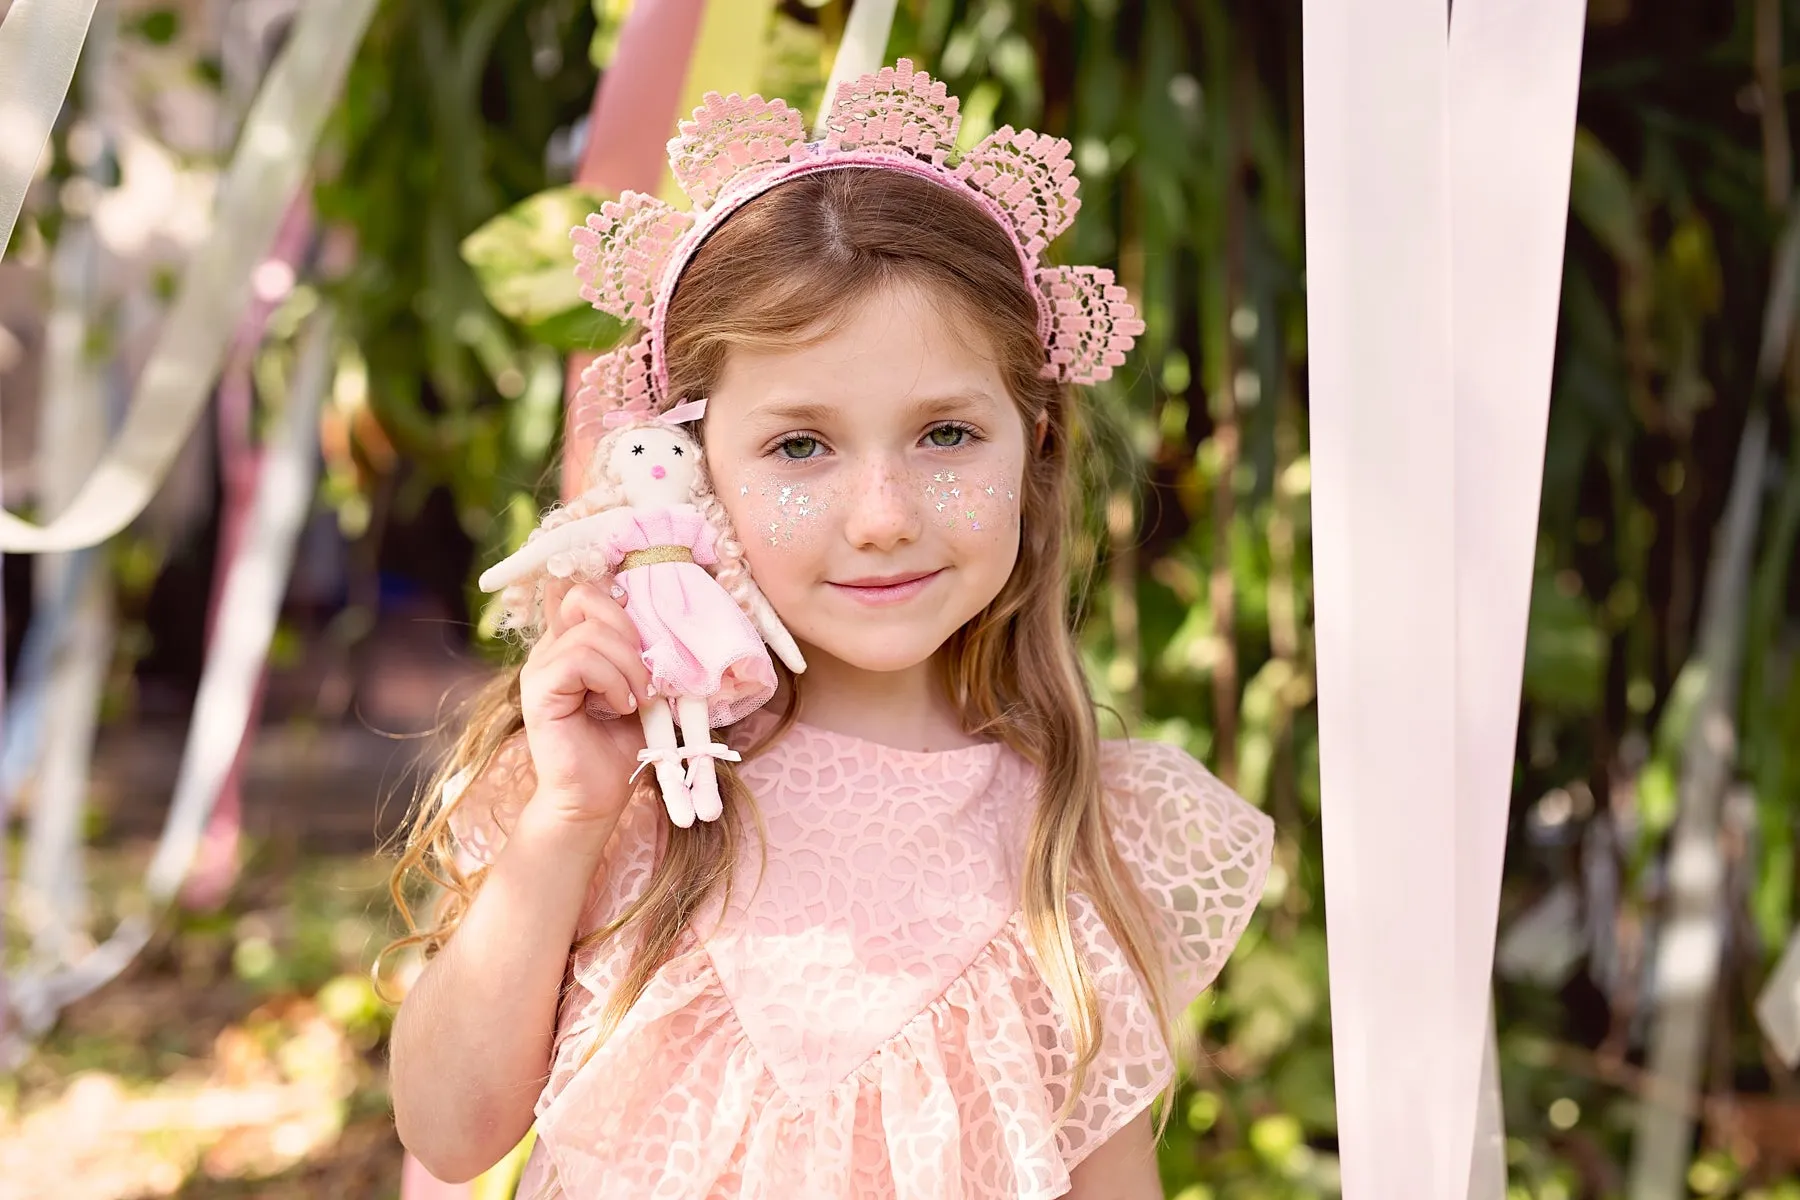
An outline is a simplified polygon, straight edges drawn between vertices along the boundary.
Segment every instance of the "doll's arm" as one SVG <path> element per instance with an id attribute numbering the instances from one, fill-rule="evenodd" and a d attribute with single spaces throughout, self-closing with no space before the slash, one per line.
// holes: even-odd
<path id="1" fill-rule="evenodd" d="M 605 553 L 615 533 L 619 515 L 628 510 L 612 509 L 573 520 L 537 533 L 512 555 L 484 572 L 477 582 L 483 592 L 498 592 L 511 585 L 546 573 L 551 558 L 557 555 L 591 547 Z"/>
<path id="2" fill-rule="evenodd" d="M 806 666 L 805 660 L 793 638 L 754 581 L 748 581 L 746 608 L 757 631 L 785 665 L 796 674 L 804 673 Z"/>
<path id="3" fill-rule="evenodd" d="M 695 562 L 704 567 L 713 567 L 719 564 L 717 548 L 717 532 L 710 521 L 701 519 L 692 548 Z"/>

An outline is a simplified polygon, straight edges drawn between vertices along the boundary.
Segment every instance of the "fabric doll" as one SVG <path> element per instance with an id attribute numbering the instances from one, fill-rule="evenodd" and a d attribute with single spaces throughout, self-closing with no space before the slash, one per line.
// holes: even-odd
<path id="1" fill-rule="evenodd" d="M 659 417 L 646 409 L 620 409 L 604 414 L 607 431 L 593 451 L 593 487 L 568 505 L 551 511 L 521 549 L 480 576 L 486 592 L 503 591 L 504 626 L 532 633 L 541 625 L 543 586 L 549 579 L 591 580 L 611 577 L 611 588 L 638 630 L 654 696 L 639 712 L 646 739 L 639 770 L 653 765 L 669 816 L 681 828 L 720 817 L 723 808 L 713 760 L 737 761 L 739 755 L 713 739 L 711 730 L 733 724 L 769 701 L 778 683 L 764 640 L 793 672 L 804 672 L 805 661 L 791 636 L 748 575 L 737 540 L 704 472 L 700 444 L 682 425 L 703 415 L 705 400 L 682 404 Z M 589 711 L 601 718 L 617 716 L 591 696 Z"/>

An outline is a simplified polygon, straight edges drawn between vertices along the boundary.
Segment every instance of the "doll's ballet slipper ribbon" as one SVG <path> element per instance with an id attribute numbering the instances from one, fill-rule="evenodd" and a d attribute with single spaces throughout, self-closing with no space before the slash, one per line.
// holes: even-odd
<path id="1" fill-rule="evenodd" d="M 684 760 L 711 759 L 730 762 L 741 762 L 741 754 L 727 746 L 719 743 L 710 743 L 702 746 L 688 746 L 680 749 L 680 757 Z"/>
<path id="2" fill-rule="evenodd" d="M 1437 1200 L 1488 1191 L 1505 1166 L 1484 1152 L 1483 1171 L 1472 1180 L 1474 1131 L 1558 300 L 1584 9 L 1582 0 L 1457 0 L 1447 36 L 1445 0 L 1304 0 L 1303 31 L 1312 481 L 1325 865 L 1342 1186 L 1346 1200 Z"/>
<path id="3" fill-rule="evenodd" d="M 646 747 L 637 754 L 639 765 L 628 781 L 633 783 L 647 767 L 658 764 L 680 767 L 697 759 L 709 759 L 732 762 L 741 762 L 741 754 L 722 743 L 710 743 L 703 746 L 692 746 L 673 748 Z"/>
<path id="4" fill-rule="evenodd" d="M 656 765 L 666 765 L 681 768 L 687 759 L 679 748 L 668 748 L 646 747 L 638 752 L 637 758 L 639 765 L 627 781 L 634 783 L 646 768 Z"/>

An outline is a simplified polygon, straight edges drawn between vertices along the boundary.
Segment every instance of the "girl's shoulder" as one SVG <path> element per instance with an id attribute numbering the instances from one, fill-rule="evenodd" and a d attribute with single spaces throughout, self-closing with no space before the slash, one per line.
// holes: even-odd
<path id="1" fill-rule="evenodd" d="M 1212 983 L 1247 926 L 1262 895 L 1273 857 L 1274 823 L 1268 815 L 1226 785 L 1183 749 L 1155 740 L 1135 739 L 1102 742 L 1101 757 L 1111 834 L 1122 860 L 1157 917 L 1178 1005 L 1185 1005 Z"/>

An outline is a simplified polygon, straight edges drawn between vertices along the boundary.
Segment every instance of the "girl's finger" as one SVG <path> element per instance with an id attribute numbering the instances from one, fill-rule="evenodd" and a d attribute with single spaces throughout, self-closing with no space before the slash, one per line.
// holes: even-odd
<path id="1" fill-rule="evenodd" d="M 593 582 L 581 582 L 570 588 L 562 600 L 563 617 L 571 625 L 581 621 L 593 621 L 603 623 L 636 637 L 636 626 L 629 614 L 601 585 Z"/>
<path id="2" fill-rule="evenodd" d="M 556 577 L 551 577 L 544 583 L 543 608 L 545 616 L 545 631 L 548 636 L 553 638 L 565 631 L 572 622 L 564 616 L 564 605 L 567 595 L 571 589 L 571 581 Z"/>
<path id="3" fill-rule="evenodd" d="M 564 699 L 556 707 L 570 714 L 586 709 L 588 693 L 600 696 L 615 713 L 626 714 L 636 711 L 637 703 L 627 679 L 605 655 L 590 646 L 570 645 L 543 669 L 542 681 L 547 693 Z"/>
<path id="4" fill-rule="evenodd" d="M 640 700 L 647 699 L 650 676 L 643 660 L 641 643 L 635 628 L 628 623 L 622 631 L 610 622 L 594 620 L 581 622 L 570 629 L 561 640 L 563 644 L 588 647 L 603 655 L 620 673 Z"/>

